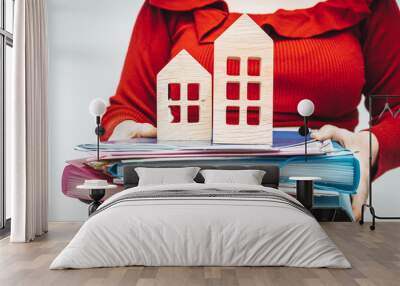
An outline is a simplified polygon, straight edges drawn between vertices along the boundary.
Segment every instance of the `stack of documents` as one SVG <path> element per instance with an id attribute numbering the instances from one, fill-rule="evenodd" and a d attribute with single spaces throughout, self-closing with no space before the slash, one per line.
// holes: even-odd
<path id="1" fill-rule="evenodd" d="M 123 142 L 109 142 L 100 144 L 101 159 L 104 163 L 99 167 L 113 177 L 122 180 L 124 165 L 151 166 L 174 166 L 178 167 L 183 164 L 191 164 L 195 166 L 198 161 L 210 165 L 223 167 L 225 165 L 278 165 L 280 169 L 280 186 L 284 188 L 294 188 L 295 182 L 288 179 L 292 176 L 317 176 L 323 179 L 315 183 L 316 187 L 320 190 L 337 192 L 347 194 L 352 194 L 356 192 L 360 179 L 359 163 L 352 152 L 346 150 L 338 144 L 329 140 L 324 142 L 314 141 L 307 137 L 308 147 L 307 161 L 304 155 L 304 138 L 294 131 L 273 130 L 273 146 L 263 145 L 248 145 L 212 144 L 205 142 L 158 142 L 154 139 L 134 139 Z M 75 149 L 93 154 L 97 151 L 97 144 L 82 144 Z M 93 156 L 86 160 L 86 164 L 94 168 L 99 165 Z"/>
<path id="2" fill-rule="evenodd" d="M 300 155 L 304 154 L 304 144 L 306 138 L 308 144 L 308 155 L 322 154 L 333 151 L 331 141 L 321 142 L 313 140 L 309 137 L 305 138 L 293 131 L 273 131 L 274 137 L 273 145 L 259 145 L 217 144 L 201 141 L 175 141 L 159 142 L 154 138 L 143 138 L 133 139 L 121 142 L 112 142 L 100 143 L 99 148 L 102 159 L 150 158 L 200 157 L 215 157 L 222 156 L 226 157 L 255 156 L 275 156 Z M 97 152 L 97 144 L 82 144 L 75 147 L 75 150 L 93 153 Z"/>

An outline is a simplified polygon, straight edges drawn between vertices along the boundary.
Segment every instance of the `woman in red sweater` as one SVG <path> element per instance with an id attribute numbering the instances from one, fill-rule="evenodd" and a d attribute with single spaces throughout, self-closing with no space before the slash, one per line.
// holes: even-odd
<path id="1" fill-rule="evenodd" d="M 156 74 L 179 52 L 184 48 L 211 73 L 213 72 L 213 43 L 242 13 L 246 13 L 274 39 L 274 127 L 300 126 L 303 120 L 297 113 L 296 106 L 301 99 L 308 98 L 314 102 L 316 109 L 311 121 L 311 128 L 319 129 L 312 133 L 315 139 L 333 139 L 359 154 L 362 176 L 359 190 L 353 201 L 354 218 L 359 219 L 361 206 L 367 199 L 368 169 L 368 132 L 353 132 L 358 123 L 357 107 L 363 95 L 367 97 L 372 94 L 391 95 L 400 95 L 400 12 L 395 0 L 325 0 L 278 1 L 258 0 L 251 1 L 229 0 L 146 0 L 136 20 L 120 81 L 115 95 L 110 98 L 110 104 L 102 122 L 106 130 L 103 140 L 115 140 L 136 137 L 156 137 Z M 373 160 L 376 177 L 391 169 L 400 166 L 400 143 L 396 140 L 400 135 L 400 115 L 396 120 L 388 113 L 373 127 Z M 382 109 L 385 101 L 378 101 L 370 111 L 375 117 Z M 400 102 L 391 101 L 394 113 L 400 107 Z"/>

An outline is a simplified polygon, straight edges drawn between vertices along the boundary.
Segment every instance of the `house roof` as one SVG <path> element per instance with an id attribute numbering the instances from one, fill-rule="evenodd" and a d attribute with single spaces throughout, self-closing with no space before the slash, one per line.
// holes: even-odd
<path id="1" fill-rule="evenodd" d="M 256 42 L 263 41 L 268 42 L 272 40 L 268 34 L 252 19 L 246 14 L 243 14 L 229 27 L 217 38 L 215 42 L 216 44 L 221 41 L 226 40 L 230 40 L 230 39 L 234 40 L 232 44 L 239 45 L 243 45 L 244 41 L 238 41 L 238 39 L 245 40 L 246 43 Z M 241 39 L 241 35 L 245 35 L 246 39 Z"/>
<path id="2" fill-rule="evenodd" d="M 190 54 L 187 50 L 183 49 L 174 57 L 170 60 L 168 64 L 164 66 L 164 67 L 158 74 L 158 76 L 170 72 L 174 72 L 175 74 L 188 75 L 186 70 L 190 65 L 190 69 L 192 72 L 195 68 L 197 72 L 203 72 L 211 76 L 211 74 Z"/>

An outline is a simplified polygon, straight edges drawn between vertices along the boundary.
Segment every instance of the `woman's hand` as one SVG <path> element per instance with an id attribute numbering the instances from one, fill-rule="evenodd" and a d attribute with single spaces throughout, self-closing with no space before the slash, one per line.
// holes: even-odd
<path id="1" fill-rule="evenodd" d="M 156 137 L 157 133 L 156 128 L 152 125 L 148 123 L 138 123 L 132 120 L 126 120 L 118 124 L 114 129 L 112 134 L 108 140 L 111 141 L 126 140 L 132 138 L 152 137 Z"/>
<path id="2" fill-rule="evenodd" d="M 356 133 L 330 125 L 325 125 L 320 129 L 312 132 L 311 137 L 320 141 L 330 139 L 337 141 L 346 148 L 354 152 L 360 163 L 360 169 L 361 173 L 360 184 L 356 195 L 353 196 L 353 200 L 352 207 L 355 220 L 359 221 L 361 217 L 361 208 L 364 203 L 366 203 L 368 197 L 369 171 L 369 131 L 363 131 Z M 378 141 L 374 134 L 372 134 L 372 165 L 376 162 L 379 150 L 379 146 Z"/>

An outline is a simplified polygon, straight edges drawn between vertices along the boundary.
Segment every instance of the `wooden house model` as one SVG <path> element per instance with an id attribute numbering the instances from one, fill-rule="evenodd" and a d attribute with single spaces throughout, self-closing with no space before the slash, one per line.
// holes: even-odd
<path id="1" fill-rule="evenodd" d="M 178 54 L 157 74 L 157 136 L 158 140 L 178 140 L 182 141 L 199 140 L 211 141 L 212 131 L 212 81 L 211 74 L 189 54 L 185 49 Z"/>
<path id="2" fill-rule="evenodd" d="M 181 52 L 159 72 L 157 79 L 157 131 L 159 140 L 211 140 L 215 143 L 234 144 L 265 144 L 272 145 L 273 101 L 273 41 L 248 15 L 244 14 L 237 19 L 214 43 L 214 79 L 212 92 L 211 75 L 192 57 L 185 51 Z M 187 116 L 194 112 L 194 116 Z"/>
<path id="3" fill-rule="evenodd" d="M 213 139 L 214 143 L 272 144 L 273 87 L 273 41 L 248 15 L 244 14 L 229 27 L 214 43 L 214 72 Z M 228 123 L 229 116 L 231 120 Z"/>

